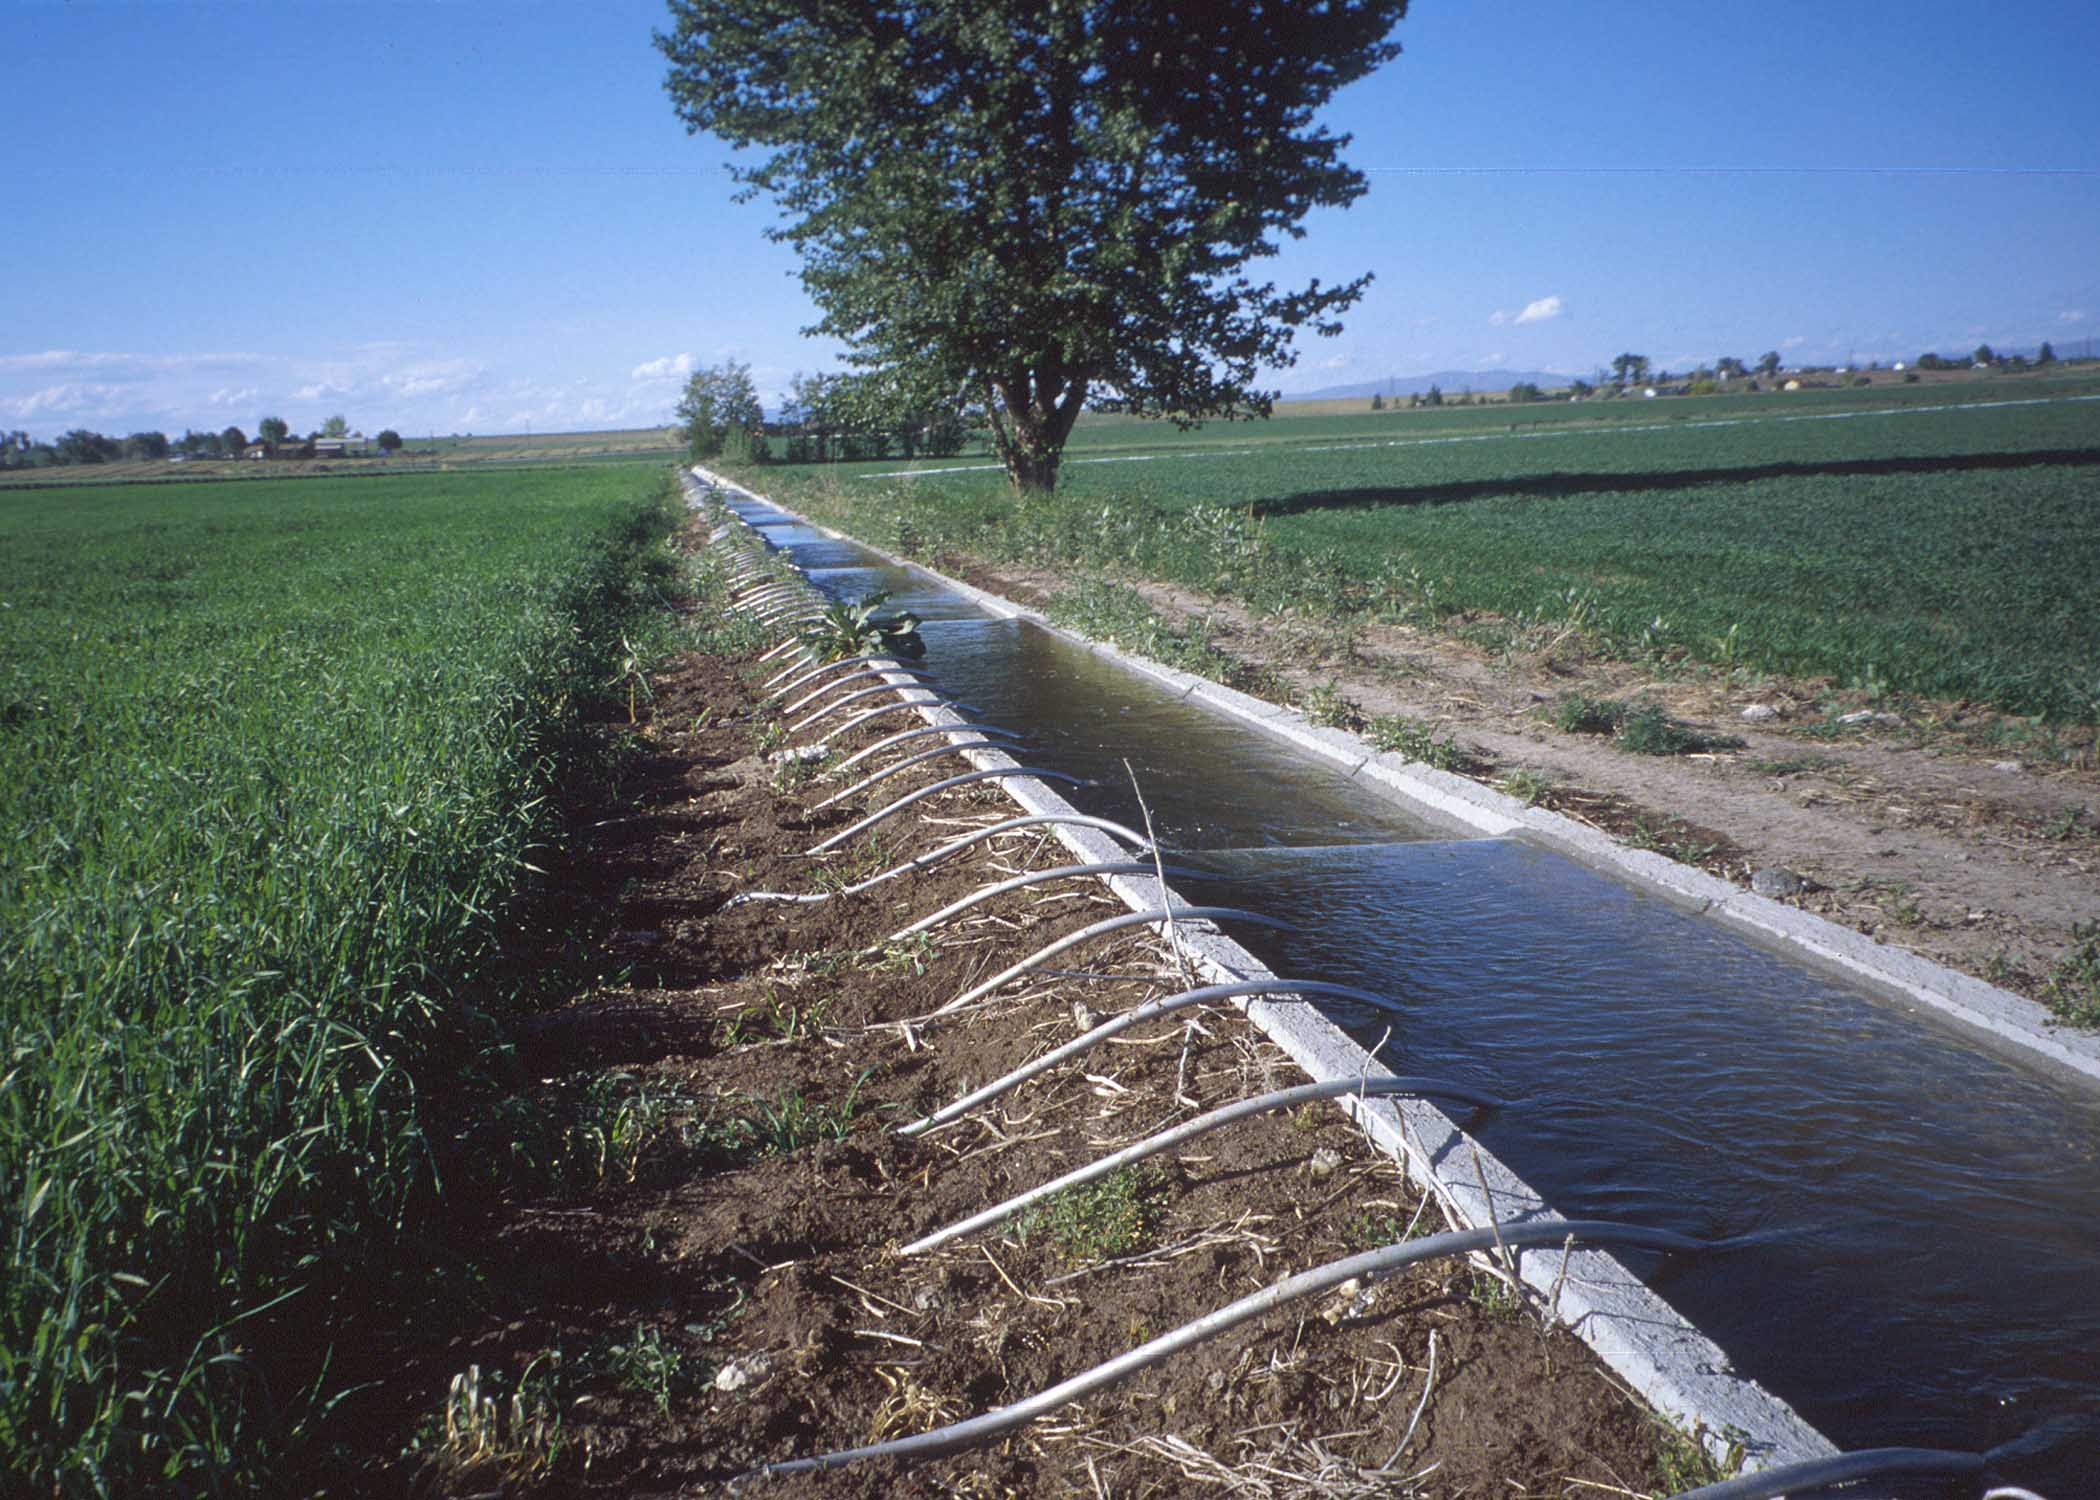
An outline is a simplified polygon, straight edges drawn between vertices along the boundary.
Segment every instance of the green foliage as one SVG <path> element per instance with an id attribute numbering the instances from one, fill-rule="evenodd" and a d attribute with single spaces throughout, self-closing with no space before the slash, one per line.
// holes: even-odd
<path id="1" fill-rule="evenodd" d="M 2065 1024 L 2088 1029 L 2100 1029 L 2100 921 L 2073 925 L 2073 946 L 2056 965 L 2044 984 L 2042 999 Z"/>
<path id="2" fill-rule="evenodd" d="M 0 1071 L 0 1182 L 9 1183 L 0 1289 L 0 1425 L 11 1488 L 258 1490 L 324 1396 L 328 1319 L 431 1192 L 416 1078 L 468 1045 L 459 1032 L 551 822 L 550 792 L 588 746 L 582 714 L 609 674 L 609 649 L 655 600 L 655 546 L 676 515 L 650 500 L 653 473 L 607 471 L 246 483 L 1 499 L 0 818 L 11 856 L 0 864 L 0 1004 L 10 1053 Z"/>
<path id="3" fill-rule="evenodd" d="M 774 195 L 787 220 L 774 234 L 801 252 L 803 284 L 824 315 L 815 329 L 845 341 L 856 366 L 899 373 L 916 386 L 966 394 L 984 410 L 1015 488 L 1050 491 L 1071 425 L 1089 401 L 1182 419 L 1267 414 L 1262 374 L 1291 364 L 1297 328 L 1332 333 L 1369 278 L 1283 293 L 1242 273 L 1315 207 L 1342 207 L 1366 191 L 1366 177 L 1340 160 L 1343 141 L 1311 122 L 1328 96 L 1398 52 L 1386 36 L 1405 12 L 1405 0 L 1342 0 L 1317 8 L 1222 7 L 1193 27 L 1180 11 L 1079 0 L 1059 8 L 1007 0 L 962 7 L 769 0 L 673 0 L 673 29 L 655 41 L 672 65 L 667 86 L 680 118 L 758 156 L 731 169 L 750 192 Z"/>
<path id="4" fill-rule="evenodd" d="M 1455 771 L 1462 769 L 1470 759 L 1467 753 L 1451 736 L 1438 737 L 1431 727 L 1401 714 L 1378 716 L 1368 726 L 1370 739 L 1379 750 L 1401 754 L 1408 759 L 1440 770 Z"/>
<path id="5" fill-rule="evenodd" d="M 1555 707 L 1553 716 L 1556 727 L 1566 733 L 1613 734 L 1624 721 L 1628 706 L 1615 700 L 1599 699 L 1577 692 L 1567 695 Z"/>
<path id="6" fill-rule="evenodd" d="M 1689 1435 L 1658 1418 L 1656 1422 L 1657 1440 L 1653 1497 L 1658 1500 L 1728 1479 L 1740 1472 L 1746 1454 L 1741 1441 L 1732 1442 L 1725 1462 L 1716 1462 L 1703 1442 L 1705 1427 L 1700 1423 Z"/>
<path id="7" fill-rule="evenodd" d="M 1507 772 L 1500 777 L 1498 784 L 1501 790 L 1528 805 L 1536 804 L 1550 789 L 1550 781 L 1544 774 L 1527 768 L 1517 768 Z"/>
<path id="8" fill-rule="evenodd" d="M 376 444 L 382 453 L 390 454 L 401 449 L 404 441 L 396 430 L 388 428 L 380 431 L 376 438 Z"/>
<path id="9" fill-rule="evenodd" d="M 1304 711 L 1308 719 L 1316 725 L 1354 731 L 1365 728 L 1367 721 L 1360 707 L 1342 693 L 1334 680 L 1330 679 L 1326 684 L 1314 687 L 1305 694 Z"/>
<path id="10" fill-rule="evenodd" d="M 850 1133 L 859 1112 L 859 1095 L 868 1077 L 875 1071 L 872 1067 L 861 1071 L 840 1100 L 819 1102 L 797 1090 L 784 1088 L 770 1099 L 757 1099 L 745 1117 L 755 1144 L 762 1151 L 786 1154 L 822 1140 L 842 1140 Z"/>
<path id="11" fill-rule="evenodd" d="M 824 661 L 864 655 L 884 655 L 908 659 L 922 658 L 926 647 L 918 631 L 919 619 L 908 611 L 888 616 L 879 612 L 890 596 L 879 590 L 854 601 L 834 600 L 815 623 L 801 633 L 801 640 Z"/>
<path id="12" fill-rule="evenodd" d="M 748 365 L 731 360 L 721 365 L 696 370 L 689 377 L 676 408 L 676 418 L 692 459 L 702 460 L 726 455 L 734 445 L 736 458 L 745 459 L 762 456 L 753 451 L 754 436 L 763 424 L 763 409 Z"/>
<path id="13" fill-rule="evenodd" d="M 731 1047 L 740 1046 L 755 1038 L 792 1042 L 808 1039 L 822 1032 L 828 1025 L 832 997 L 827 995 L 811 1000 L 804 999 L 791 991 L 783 994 L 766 985 L 760 1001 L 744 1007 L 723 1027 L 723 1045 Z"/>
<path id="14" fill-rule="evenodd" d="M 1744 742 L 1738 737 L 1708 734 L 1671 717 L 1653 703 L 1598 699 L 1576 692 L 1565 697 L 1554 709 L 1554 724 L 1565 733 L 1611 734 L 1619 747 L 1638 754 L 1675 755 L 1741 748 Z"/>
<path id="15" fill-rule="evenodd" d="M 1024 1244 L 1035 1238 L 1049 1242 L 1074 1261 L 1091 1262 L 1129 1255 L 1150 1241 L 1162 1212 L 1166 1177 L 1158 1166 L 1149 1163 L 1125 1168 L 1095 1182 L 1066 1189 L 1026 1212 L 1015 1222 L 1011 1234 Z"/>
<path id="16" fill-rule="evenodd" d="M 660 1329 L 637 1323 L 631 1335 L 617 1335 L 608 1339 L 590 1361 L 628 1392 L 648 1399 L 661 1416 L 669 1416 L 674 1397 L 693 1392 L 699 1385 L 695 1363 L 666 1341 Z"/>
<path id="17" fill-rule="evenodd" d="M 1158 615 L 1137 591 L 1096 578 L 1085 578 L 1050 601 L 1047 613 L 1057 622 L 1150 658 L 1252 692 L 1288 690 L 1286 684 L 1215 648 L 1201 627 L 1176 627 Z"/>
<path id="18" fill-rule="evenodd" d="M 1658 755 L 1678 755 L 1740 749 L 1745 743 L 1740 737 L 1707 733 L 1670 717 L 1654 704 L 1639 704 L 1628 709 L 1619 725 L 1615 741 L 1619 747 L 1639 754 Z"/>

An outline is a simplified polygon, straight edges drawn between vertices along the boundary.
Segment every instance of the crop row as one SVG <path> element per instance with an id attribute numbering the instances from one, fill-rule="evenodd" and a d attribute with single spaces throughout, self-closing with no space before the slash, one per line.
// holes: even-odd
<path id="1" fill-rule="evenodd" d="M 327 1331 L 431 1185 L 416 1103 L 419 1071 L 454 1036 L 519 890 L 589 698 L 602 693 L 668 516 L 648 471 L 232 484 L 155 492 L 113 489 L 1 501 L 0 824 L 0 1004 L 10 1049 L 1 1076 L 0 1447 L 13 1489 L 46 1493 L 252 1487 L 314 1413 L 320 1372 Z"/>
<path id="2" fill-rule="evenodd" d="M 2100 533 L 2091 511 L 2100 464 L 2033 463 L 1901 473 L 1810 473 L 1695 483 L 1645 476 L 1552 492 L 1488 485 L 1463 503 L 1420 504 L 1351 486 L 1350 455 L 1325 465 L 1296 461 L 1297 483 L 1342 493 L 1346 501 L 1269 513 L 1135 488 L 1106 493 L 1075 481 L 1049 501 L 1017 506 L 992 484 L 825 482 L 824 476 L 766 476 L 780 495 L 872 540 L 924 557 L 963 554 L 1070 570 L 1076 567 L 1148 575 L 1242 601 L 1267 614 L 1361 615 L 1415 621 L 1490 611 L 1512 622 L 1573 624 L 1603 647 L 1660 658 L 1677 656 L 1985 703 L 2060 720 L 2092 720 L 2100 707 Z"/>

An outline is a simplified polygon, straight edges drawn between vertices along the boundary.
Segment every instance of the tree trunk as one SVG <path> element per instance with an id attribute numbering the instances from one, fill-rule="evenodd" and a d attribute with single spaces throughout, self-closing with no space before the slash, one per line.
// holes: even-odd
<path id="1" fill-rule="evenodd" d="M 991 381 L 994 398 L 989 405 L 994 436 L 1013 490 L 1019 498 L 1046 497 L 1055 491 L 1063 447 L 1084 404 L 1088 386 L 1086 378 L 1067 378 L 1061 372 L 1041 369 L 1016 371 L 1010 379 Z"/>

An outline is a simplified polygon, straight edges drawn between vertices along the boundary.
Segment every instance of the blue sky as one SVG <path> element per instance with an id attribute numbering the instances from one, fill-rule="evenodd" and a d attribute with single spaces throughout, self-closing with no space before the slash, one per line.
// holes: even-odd
<path id="1" fill-rule="evenodd" d="M 81 425 L 109 432 L 255 424 L 273 413 L 304 429 L 339 411 L 362 431 L 509 432 L 646 425 L 667 418 L 686 370 L 736 357 L 771 395 L 796 371 L 839 367 L 833 344 L 798 335 L 812 318 L 787 251 L 762 239 L 770 209 L 732 203 L 720 144 L 688 136 L 669 108 L 649 33 L 666 19 L 657 1 L 359 4 L 206 0 L 0 0 L 11 63 L 0 128 L 10 147 L 0 248 L 0 426 L 47 436 Z M 1923 349 L 2100 341 L 2100 8 L 2087 3 L 1796 0 L 1758 6 L 1418 2 L 1398 33 L 1406 53 L 1329 110 L 1374 186 L 1350 211 L 1320 213 L 1271 266 L 1283 282 L 1377 274 L 1342 338 L 1307 341 L 1300 365 L 1275 377 L 1288 390 L 1441 369 L 1588 371 L 1627 350 L 1669 367 L 1780 348 L 1792 362 L 1910 358 Z"/>

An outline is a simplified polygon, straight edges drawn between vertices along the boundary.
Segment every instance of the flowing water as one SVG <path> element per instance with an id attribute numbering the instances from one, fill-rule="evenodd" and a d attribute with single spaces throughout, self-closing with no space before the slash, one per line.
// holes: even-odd
<path id="1" fill-rule="evenodd" d="M 2058 1500 L 2100 1493 L 2100 1103 L 2093 1090 L 1996 1055 L 1899 1006 L 1845 985 L 1545 849 L 1512 839 L 1451 839 L 1330 768 L 1023 621 L 991 619 L 969 601 L 748 501 L 734 506 L 836 598 L 882 589 L 925 621 L 926 667 L 944 695 L 976 705 L 984 721 L 1026 733 L 1021 763 L 1088 777 L 1089 786 L 1059 789 L 1081 809 L 1141 826 L 1138 792 L 1172 858 L 1204 874 L 1178 883 L 1196 899 L 1290 917 L 1293 930 L 1237 929 L 1232 934 L 1283 975 L 1364 986 L 1401 1002 L 1401 1017 L 1360 1038 L 1395 1066 L 1481 1087 L 1510 1101 L 1473 1127 L 1484 1143 L 1563 1212 L 1759 1240 L 1732 1254 L 1665 1261 L 1652 1283 L 1733 1359 L 1845 1448 L 1901 1444 L 1981 1450 L 2034 1432 L 2006 1473 Z"/>

